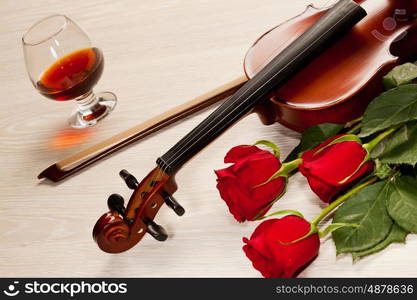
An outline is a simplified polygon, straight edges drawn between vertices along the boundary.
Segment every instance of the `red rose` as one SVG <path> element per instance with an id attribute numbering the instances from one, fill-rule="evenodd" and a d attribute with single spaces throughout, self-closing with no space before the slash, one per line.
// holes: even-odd
<path id="1" fill-rule="evenodd" d="M 374 164 L 371 160 L 361 165 L 367 155 L 367 151 L 362 146 L 362 144 L 355 141 L 344 141 L 329 145 L 334 140 L 344 135 L 338 135 L 324 142 L 312 150 L 302 153 L 302 162 L 299 167 L 300 172 L 306 177 L 313 192 L 317 194 L 322 201 L 329 203 L 339 193 L 356 183 L 359 179 L 373 170 Z"/>
<path id="2" fill-rule="evenodd" d="M 284 177 L 279 177 L 264 185 L 255 187 L 265 182 L 280 169 L 281 164 L 278 158 L 268 151 L 262 150 L 255 146 L 250 146 L 244 145 L 232 148 L 227 154 L 224 160 L 225 163 L 235 163 L 231 166 L 224 169 L 215 171 L 217 178 L 217 187 L 223 200 L 225 201 L 234 217 L 238 222 L 242 222 L 246 220 L 253 220 L 257 217 L 264 216 L 269 209 L 272 202 L 285 190 L 286 180 Z"/>
<path id="3" fill-rule="evenodd" d="M 320 245 L 319 235 L 315 233 L 302 240 L 292 243 L 290 243 L 306 235 L 310 230 L 310 223 L 304 219 L 297 216 L 290 215 L 279 219 L 272 219 L 262 222 L 255 230 L 250 239 L 243 238 L 243 242 L 247 244 L 243 248 L 246 255 L 252 262 L 254 268 L 261 272 L 262 275 L 267 278 L 284 278 L 293 277 L 296 272 L 311 261 L 317 256 Z"/>

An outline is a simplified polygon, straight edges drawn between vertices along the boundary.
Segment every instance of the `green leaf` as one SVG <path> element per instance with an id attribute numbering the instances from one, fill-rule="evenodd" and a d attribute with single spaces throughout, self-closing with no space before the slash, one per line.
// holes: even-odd
<path id="1" fill-rule="evenodd" d="M 388 235 L 393 223 L 387 212 L 385 204 L 390 192 L 389 186 L 386 179 L 385 180 L 366 187 L 362 190 L 351 197 L 337 210 L 333 219 L 333 223 L 351 223 L 360 225 L 354 228 L 341 228 L 333 232 L 332 236 L 335 243 L 338 254 L 363 250 L 372 247 L 382 241 Z"/>
<path id="2" fill-rule="evenodd" d="M 392 71 L 387 74 L 383 79 L 384 86 L 388 90 L 402 85 L 409 84 L 413 82 L 413 80 L 417 79 L 417 65 L 416 65 L 412 63 L 406 63 L 404 64 L 396 67 L 392 69 Z"/>
<path id="3" fill-rule="evenodd" d="M 394 219 L 397 224 L 406 230 L 410 232 L 417 233 L 417 181 L 414 177 L 408 176 L 403 176 L 396 178 L 390 182 L 391 188 L 393 191 L 390 196 L 387 202 L 387 208 L 389 216 Z"/>
<path id="4" fill-rule="evenodd" d="M 360 135 L 361 137 L 365 137 L 383 130 L 404 124 L 417 119 L 417 84 L 409 84 L 392 89 L 382 94 L 373 100 L 366 109 L 362 123 L 362 129 Z"/>
<path id="5" fill-rule="evenodd" d="M 328 139 L 334 136 L 340 132 L 345 126 L 341 124 L 327 123 L 323 123 L 309 128 L 305 130 L 302 134 L 301 140 L 298 146 L 294 148 L 292 152 L 287 157 L 284 162 L 288 162 L 297 159 L 299 154 L 303 152 L 311 149 Z"/>
<path id="6" fill-rule="evenodd" d="M 352 253 L 353 262 L 354 261 L 356 261 L 364 257 L 378 252 L 384 249 L 388 246 L 393 243 L 405 243 L 405 240 L 408 234 L 409 233 L 396 224 L 394 224 L 391 229 L 391 230 L 388 235 L 384 240 L 372 247 L 361 251 L 355 252 Z"/>
<path id="7" fill-rule="evenodd" d="M 415 165 L 417 162 L 417 122 L 413 122 L 403 126 L 393 134 L 385 138 L 375 149 L 371 154 L 373 158 L 379 158 L 382 163 L 393 164 L 406 164 Z"/>

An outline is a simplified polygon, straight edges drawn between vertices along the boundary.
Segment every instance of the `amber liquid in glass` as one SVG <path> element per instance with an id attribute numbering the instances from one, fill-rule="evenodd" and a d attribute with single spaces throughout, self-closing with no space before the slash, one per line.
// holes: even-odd
<path id="1" fill-rule="evenodd" d="M 74 99 L 91 91 L 101 76 L 104 66 L 104 62 L 102 52 L 97 48 L 84 48 L 71 53 L 61 58 L 51 65 L 41 76 L 39 80 L 36 84 L 36 87 L 41 94 L 56 101 L 62 101 Z"/>

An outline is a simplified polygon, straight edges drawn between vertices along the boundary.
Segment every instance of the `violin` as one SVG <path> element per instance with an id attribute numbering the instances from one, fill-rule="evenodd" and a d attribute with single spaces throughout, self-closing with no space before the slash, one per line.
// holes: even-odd
<path id="1" fill-rule="evenodd" d="M 261 103 L 254 108 L 264 124 L 280 123 L 292 129 L 300 132 L 311 126 L 321 123 L 344 123 L 360 116 L 371 100 L 383 91 L 382 77 L 394 67 L 405 62 L 417 60 L 417 24 L 416 20 L 417 0 L 355 0 L 370 14 L 330 47 L 326 48 L 308 64 L 304 65 L 298 72 L 283 85 L 270 92 Z M 39 174 L 38 179 L 45 178 L 57 182 L 116 152 L 169 125 L 232 95 L 265 66 L 323 16 L 329 9 L 319 9 L 309 5 L 303 13 L 273 28 L 261 36 L 252 46 L 247 53 L 244 60 L 244 75 L 213 90 L 134 127 L 116 135 L 53 164 Z"/>
<path id="2" fill-rule="evenodd" d="M 156 161 L 157 166 L 140 182 L 131 174 L 125 170 L 120 171 L 120 175 L 133 192 L 125 208 L 124 199 L 118 194 L 111 195 L 108 199 L 108 206 L 110 210 L 99 218 L 93 229 L 93 237 L 103 251 L 111 253 L 117 253 L 125 251 L 136 245 L 143 237 L 147 233 L 159 241 L 165 241 L 168 235 L 164 228 L 154 221 L 157 213 L 164 203 L 169 207 L 179 216 L 183 215 L 185 211 L 172 195 L 177 189 L 174 177 L 183 165 L 234 124 L 249 113 L 256 111 L 265 123 L 272 123 L 271 101 L 266 101 L 271 94 L 288 84 L 289 80 L 295 76 L 323 53 L 330 49 L 349 32 L 359 30 L 354 26 L 365 18 L 368 12 L 357 3 L 351 0 L 340 0 L 331 8 L 324 12 L 320 12 L 318 17 L 301 31 L 300 34 L 281 47 L 277 54 L 273 54 L 268 60 L 261 65 L 257 65 L 255 57 L 247 56 L 248 61 L 253 61 L 254 71 L 253 76 L 239 89 L 204 120 Z M 382 11 L 378 10 L 377 16 Z"/>
<path id="3" fill-rule="evenodd" d="M 356 0 L 368 13 L 368 17 L 363 20 L 333 46 L 327 49 L 311 63 L 307 65 L 284 85 L 269 95 L 271 114 L 269 122 L 276 121 L 296 131 L 302 131 L 312 126 L 322 123 L 345 123 L 361 116 L 368 105 L 376 96 L 383 92 L 382 77 L 397 65 L 417 59 L 417 0 Z M 249 50 L 245 58 L 244 67 L 247 77 L 252 78 L 270 59 L 264 60 L 277 54 L 315 22 L 325 13 L 326 9 L 318 10 L 310 5 L 303 14 L 287 22 L 272 29 L 259 38 Z"/>

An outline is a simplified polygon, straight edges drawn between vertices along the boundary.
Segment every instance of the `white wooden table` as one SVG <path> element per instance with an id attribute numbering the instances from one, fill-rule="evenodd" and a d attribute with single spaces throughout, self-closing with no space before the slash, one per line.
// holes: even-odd
<path id="1" fill-rule="evenodd" d="M 250 235 L 257 223 L 239 224 L 232 218 L 217 191 L 213 170 L 224 167 L 222 160 L 228 149 L 237 144 L 248 144 L 260 139 L 267 139 L 278 142 L 285 156 L 297 143 L 298 135 L 278 124 L 266 128 L 253 115 L 240 122 L 184 168 L 177 176 L 179 187 L 176 197 L 187 210 L 181 219 L 166 207 L 160 211 L 156 221 L 166 227 L 171 237 L 164 243 L 157 242 L 148 236 L 132 250 L 115 256 L 101 252 L 91 238 L 91 230 L 97 218 L 106 211 L 106 198 L 111 193 L 119 193 L 127 197 L 131 194 L 118 175 L 119 169 L 126 168 L 140 178 L 153 168 L 155 160 L 209 113 L 210 109 L 145 140 L 59 184 L 39 183 L 36 176 L 46 166 L 75 152 L 241 75 L 244 54 L 253 41 L 265 31 L 303 10 L 308 0 L 278 0 L 199 0 L 59 1 L 0 0 L 0 146 L 1 164 L 0 197 L 0 277 L 30 276 L 143 277 L 260 277 L 242 251 L 242 237 Z M 107 120 L 87 131 L 77 131 L 67 128 L 67 117 L 74 106 L 74 102 L 60 103 L 45 99 L 31 86 L 25 70 L 20 37 L 31 24 L 52 13 L 67 14 L 86 30 L 105 55 L 105 70 L 96 90 L 112 90 L 120 98 L 117 108 Z M 318 258 L 299 276 L 303 277 L 402 276 L 417 276 L 417 238 L 409 235 L 406 245 L 393 245 L 383 252 L 353 264 L 349 256 L 336 257 L 332 239 L 324 240 Z M 286 196 L 275 205 L 273 209 L 299 209 L 309 218 L 314 217 L 323 207 L 318 199 L 309 189 L 304 178 L 297 174 L 290 182 Z"/>

